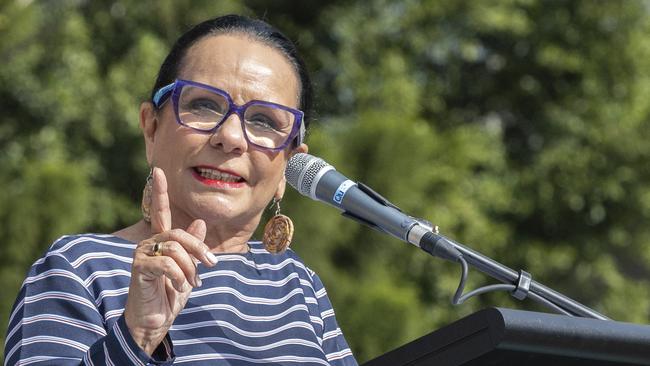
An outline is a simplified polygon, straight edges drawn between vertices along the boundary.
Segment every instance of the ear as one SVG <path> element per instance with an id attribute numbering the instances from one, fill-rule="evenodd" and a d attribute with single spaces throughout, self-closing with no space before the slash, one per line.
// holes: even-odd
<path id="1" fill-rule="evenodd" d="M 301 144 L 291 152 L 291 155 L 298 153 L 308 153 L 308 145 L 304 143 Z"/>
<path id="2" fill-rule="evenodd" d="M 284 174 L 283 174 L 281 178 L 276 191 L 273 197 L 277 200 L 281 200 L 283 197 L 285 192 L 286 186 L 286 178 Z"/>
<path id="3" fill-rule="evenodd" d="M 155 108 L 151 102 L 143 102 L 140 107 L 140 127 L 142 131 L 145 142 L 146 156 L 148 163 L 151 167 L 153 160 L 154 142 L 156 130 L 157 130 L 158 122 Z"/>

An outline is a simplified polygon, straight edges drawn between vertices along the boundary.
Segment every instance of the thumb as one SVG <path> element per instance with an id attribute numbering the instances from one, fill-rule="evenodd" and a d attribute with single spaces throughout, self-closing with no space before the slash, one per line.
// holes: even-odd
<path id="1" fill-rule="evenodd" d="M 203 241 L 205 240 L 207 229 L 205 221 L 201 219 L 197 219 L 192 222 L 188 227 L 186 231 L 200 240 Z"/>

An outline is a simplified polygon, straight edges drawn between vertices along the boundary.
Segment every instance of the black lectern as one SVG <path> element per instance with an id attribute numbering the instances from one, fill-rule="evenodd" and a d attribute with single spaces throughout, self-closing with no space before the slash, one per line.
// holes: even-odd
<path id="1" fill-rule="evenodd" d="M 575 365 L 579 366 L 650 365 L 650 326 L 517 310 L 500 308 L 488 308 L 470 315 L 368 362 L 363 366 L 427 366 L 494 366 L 499 365 L 554 366 Z"/>

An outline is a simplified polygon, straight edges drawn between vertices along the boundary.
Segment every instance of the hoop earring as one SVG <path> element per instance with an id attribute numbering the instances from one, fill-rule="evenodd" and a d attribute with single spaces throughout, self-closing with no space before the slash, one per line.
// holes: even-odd
<path id="1" fill-rule="evenodd" d="M 147 177 L 145 185 L 143 189 L 142 199 L 141 206 L 141 211 L 143 218 L 146 223 L 150 223 L 151 221 L 150 209 L 152 198 L 153 173 L 153 168 L 152 167 Z"/>
<path id="2" fill-rule="evenodd" d="M 275 199 L 274 197 L 272 205 L 276 206 L 275 214 L 265 225 L 263 237 L 262 241 L 266 250 L 272 253 L 280 253 L 285 251 L 290 245 L 294 231 L 294 226 L 292 220 L 287 216 L 280 214 L 280 200 Z"/>

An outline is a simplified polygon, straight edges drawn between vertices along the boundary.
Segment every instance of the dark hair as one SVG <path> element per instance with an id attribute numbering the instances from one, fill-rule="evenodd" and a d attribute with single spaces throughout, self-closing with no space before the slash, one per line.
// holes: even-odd
<path id="1" fill-rule="evenodd" d="M 162 64 L 155 83 L 151 93 L 151 99 L 160 88 L 171 83 L 176 79 L 185 55 L 190 47 L 204 37 L 214 35 L 240 33 L 248 36 L 280 51 L 290 61 L 299 77 L 300 85 L 299 107 L 304 113 L 305 128 L 309 127 L 313 98 L 313 88 L 305 65 L 298 53 L 296 45 L 278 30 L 264 21 L 239 15 L 226 15 L 199 23 L 183 34 L 176 42 Z"/>

